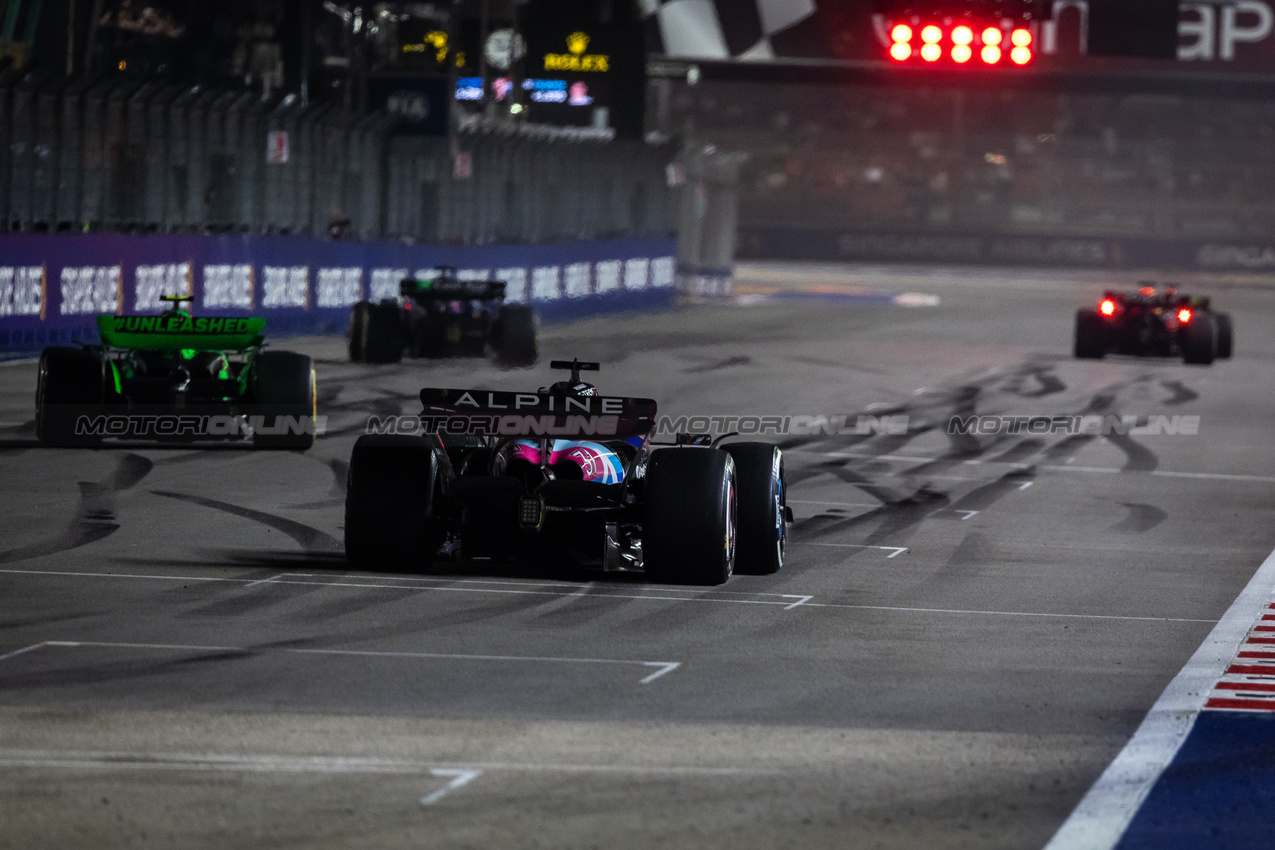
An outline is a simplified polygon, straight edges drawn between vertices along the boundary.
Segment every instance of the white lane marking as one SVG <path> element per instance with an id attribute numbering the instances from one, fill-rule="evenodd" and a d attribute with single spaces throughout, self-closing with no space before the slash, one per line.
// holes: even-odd
<path id="1" fill-rule="evenodd" d="M 562 591 L 506 589 L 484 587 L 442 586 L 430 586 L 426 584 L 376 584 L 348 579 L 366 579 L 387 581 L 452 582 L 457 580 L 396 577 L 383 579 L 379 577 L 341 576 L 346 581 L 301 581 L 276 577 L 269 582 L 275 585 L 287 585 L 388 590 L 406 590 L 552 596 L 593 600 L 604 599 L 619 599 L 783 606 L 788 604 L 779 600 L 718 598 L 725 595 L 771 596 L 782 597 L 783 594 L 747 593 L 727 591 L 714 591 L 712 597 L 702 591 L 696 596 L 660 595 L 672 593 L 689 593 L 694 591 L 653 585 L 660 592 L 626 594 L 609 592 L 606 585 L 561 585 Z M 148 575 L 65 571 L 0 569 L 0 574 L 16 574 L 144 580 L 218 582 L 246 585 L 261 584 L 263 580 L 252 580 L 228 577 L 197 577 L 154 574 Z M 578 592 L 580 588 L 592 588 L 598 592 L 587 594 Z M 532 584 L 531 588 L 560 586 Z M 889 549 L 893 547 L 867 547 Z"/>
<path id="2" fill-rule="evenodd" d="M 805 608 L 832 608 L 930 614 L 945 614 L 1023 617 L 1080 619 L 1212 624 L 1217 621 L 1204 619 L 1141 616 L 1035 612 L 1022 612 L 974 609 L 951 609 L 876 605 L 841 603 L 816 603 L 812 602 L 801 606 Z"/>
<path id="3" fill-rule="evenodd" d="M 594 664 L 656 666 L 663 668 L 658 673 L 645 677 L 639 684 L 644 684 L 679 667 L 682 662 L 674 662 L 547 656 L 492 655 L 365 650 L 278 648 L 257 648 L 237 646 L 216 646 L 94 641 L 45 641 L 44 646 L 56 647 L 123 648 L 186 651 L 240 652 L 246 655 L 276 653 L 335 656 L 480 661 Z"/>
<path id="4" fill-rule="evenodd" d="M 790 610 L 800 606 L 814 598 L 812 595 L 783 594 L 787 597 L 798 600 L 784 607 L 784 610 Z"/>
<path id="5" fill-rule="evenodd" d="M 360 773 L 405 775 L 429 773 L 436 769 L 545 772 L 684 775 L 744 775 L 764 772 L 756 768 L 681 766 L 677 765 L 633 765 L 498 762 L 456 763 L 420 762 L 359 757 L 322 756 L 248 755 L 158 752 L 0 750 L 0 766 L 77 769 L 116 769 L 315 773 L 324 774 L 356 774 Z"/>
<path id="6" fill-rule="evenodd" d="M 856 503 L 836 501 L 806 500 L 800 500 L 788 499 L 786 504 L 799 504 L 826 505 L 850 507 L 862 507 L 871 508 L 882 507 L 881 503 Z"/>
<path id="7" fill-rule="evenodd" d="M 664 675 L 677 669 L 681 666 L 681 662 L 643 662 L 645 666 L 657 667 L 661 668 L 638 681 L 642 685 L 648 684 Z"/>
<path id="8" fill-rule="evenodd" d="M 1150 474 L 1154 476 L 1191 479 L 1235 481 L 1270 483 L 1275 482 L 1275 477 L 1239 474 L 1203 473 L 1152 470 Z"/>
<path id="9" fill-rule="evenodd" d="M 978 510 L 952 509 L 942 509 L 931 514 L 930 513 L 930 518 L 941 514 L 947 512 L 962 514 L 960 521 L 965 521 L 981 512 Z"/>
<path id="10" fill-rule="evenodd" d="M 1158 778 L 1175 756 L 1193 726 L 1212 689 L 1232 663 L 1237 650 L 1268 603 L 1275 581 L 1275 552 L 1271 552 L 1199 648 L 1163 692 L 1132 737 L 1048 843 L 1045 850 L 1108 850 L 1116 845 Z"/>
<path id="11" fill-rule="evenodd" d="M 431 768 L 429 772 L 436 777 L 452 777 L 451 781 L 441 789 L 421 798 L 420 803 L 424 805 L 431 805 L 442 799 L 451 792 L 467 784 L 482 774 L 482 769 L 474 769 L 470 770 L 451 768 Z"/>
<path id="12" fill-rule="evenodd" d="M 0 656 L 0 662 L 23 654 L 34 650 L 46 645 L 45 641 L 38 643 L 15 650 Z"/>
<path id="13" fill-rule="evenodd" d="M 1146 473 L 1157 477 L 1263 483 L 1275 483 L 1275 476 L 1200 472 L 1185 472 L 1166 470 L 1151 470 Z M 1049 465 L 1010 461 L 984 460 L 980 461 L 962 461 L 961 463 L 976 463 L 1001 465 L 1024 469 L 1036 468 L 1040 470 L 1105 474 L 1116 474 L 1126 472 L 1122 468 L 1066 465 Z M 827 452 L 822 454 L 829 457 L 841 457 L 877 460 L 932 463 L 955 459 L 939 457 L 919 457 L 843 452 Z M 1142 471 L 1132 471 L 1131 474 L 1140 474 Z M 801 449 L 790 449 L 795 452 Z"/>
<path id="14" fill-rule="evenodd" d="M 1020 484 L 1018 489 L 1021 491 L 1026 489 L 1032 486 L 1034 482 L 1030 481 L 1027 481 Z"/>
<path id="15" fill-rule="evenodd" d="M 789 545 L 800 545 L 845 548 L 862 548 L 882 550 L 893 552 L 886 558 L 888 559 L 896 557 L 904 552 L 908 552 L 908 547 L 897 547 L 859 544 L 833 543 L 806 541 L 791 541 Z"/>
<path id="16" fill-rule="evenodd" d="M 250 588 L 267 583 L 273 583 L 284 576 L 280 574 L 268 578 L 255 581 L 252 581 L 245 585 L 245 588 Z"/>

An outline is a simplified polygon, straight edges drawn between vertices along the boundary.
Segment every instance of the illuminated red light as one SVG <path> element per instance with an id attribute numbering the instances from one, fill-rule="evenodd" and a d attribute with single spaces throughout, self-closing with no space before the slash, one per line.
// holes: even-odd
<path id="1" fill-rule="evenodd" d="M 951 39 L 954 44 L 964 46 L 971 44 L 973 40 L 973 32 L 969 27 L 962 25 L 954 28 L 951 34 Z"/>
<path id="2" fill-rule="evenodd" d="M 1110 299 L 1105 299 L 1100 302 L 1099 309 L 1102 314 L 1106 316 L 1110 316 L 1114 315 L 1116 307 L 1115 302 Z"/>
<path id="3" fill-rule="evenodd" d="M 905 43 L 911 41 L 913 33 L 911 27 L 905 24 L 896 24 L 891 31 L 891 37 L 894 42 L 899 43 Z"/>
<path id="4" fill-rule="evenodd" d="M 1190 308 L 1181 308 L 1177 314 L 1178 322 L 1185 324 L 1191 321 L 1193 314 Z"/>
<path id="5" fill-rule="evenodd" d="M 938 26 L 932 25 L 928 25 L 921 30 L 921 37 L 924 42 L 928 44 L 936 44 L 942 39 L 942 31 Z"/>
<path id="6" fill-rule="evenodd" d="M 1032 41 L 1032 34 L 1029 29 L 1019 28 L 1012 31 L 1011 36 L 1011 43 L 1017 47 L 1027 47 L 1031 45 Z"/>
<path id="7" fill-rule="evenodd" d="M 1003 33 L 998 27 L 989 27 L 984 29 L 981 35 L 983 43 L 987 45 L 999 45 L 1003 38 Z"/>
<path id="8" fill-rule="evenodd" d="M 890 56 L 897 61 L 906 61 L 911 57 L 912 49 L 910 45 L 904 42 L 895 42 L 890 49 Z"/>
<path id="9" fill-rule="evenodd" d="M 958 44 L 952 48 L 951 54 L 953 61 L 962 64 L 969 61 L 972 57 L 972 51 L 970 47 L 966 45 Z"/>
<path id="10" fill-rule="evenodd" d="M 933 62 L 938 60 L 942 54 L 942 49 L 938 44 L 932 43 L 927 43 L 922 46 L 920 51 L 922 59 L 928 62 Z"/>
<path id="11" fill-rule="evenodd" d="M 980 55 L 983 62 L 987 64 L 994 64 L 1000 61 L 1002 55 L 1002 51 L 999 47 L 992 45 L 987 45 L 982 48 Z"/>
<path id="12" fill-rule="evenodd" d="M 1012 62 L 1018 65 L 1024 65 L 1030 62 L 1032 58 L 1032 52 L 1028 47 L 1014 47 L 1010 52 L 1010 57 Z"/>

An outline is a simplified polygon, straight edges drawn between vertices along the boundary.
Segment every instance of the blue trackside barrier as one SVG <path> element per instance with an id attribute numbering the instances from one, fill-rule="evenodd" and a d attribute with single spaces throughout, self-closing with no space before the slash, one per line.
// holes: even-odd
<path id="1" fill-rule="evenodd" d="M 95 316 L 101 313 L 160 313 L 160 294 L 193 294 L 195 313 L 205 315 L 258 315 L 267 317 L 267 336 L 299 333 L 344 334 L 353 302 L 396 296 L 403 276 L 427 276 L 436 265 L 456 266 L 462 278 L 507 280 L 507 301 L 533 304 L 544 321 L 567 320 L 603 312 L 662 309 L 673 305 L 676 247 L 673 239 L 639 238 L 529 245 L 427 246 L 380 242 L 356 242 L 284 236 L 123 235 L 112 234 L 0 235 L 0 351 L 23 351 L 96 339 Z"/>

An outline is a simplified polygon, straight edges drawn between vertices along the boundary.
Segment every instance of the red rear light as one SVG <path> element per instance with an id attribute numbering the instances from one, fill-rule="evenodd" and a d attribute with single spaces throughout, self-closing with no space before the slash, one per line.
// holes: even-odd
<path id="1" fill-rule="evenodd" d="M 913 34 L 911 27 L 905 24 L 898 24 L 891 29 L 891 37 L 894 42 L 899 43 L 903 43 L 910 42 Z"/>
<path id="2" fill-rule="evenodd" d="M 942 31 L 939 26 L 929 25 L 922 29 L 921 34 L 922 40 L 926 43 L 938 43 L 942 37 Z"/>
<path id="3" fill-rule="evenodd" d="M 1011 36 L 1011 43 L 1016 47 L 1029 47 L 1032 42 L 1032 35 L 1029 29 L 1019 28 L 1012 31 Z"/>
<path id="4" fill-rule="evenodd" d="M 951 39 L 954 44 L 959 45 L 968 45 L 972 43 L 974 35 L 971 29 L 967 26 L 962 25 L 954 28 L 951 34 Z"/>
<path id="5" fill-rule="evenodd" d="M 997 27 L 987 27 L 981 34 L 983 43 L 989 45 L 1000 45 L 1003 37 L 1003 33 L 1001 29 Z"/>
<path id="6" fill-rule="evenodd" d="M 411 302 L 409 301 L 405 301 L 403 305 L 405 309 L 410 310 L 411 308 Z"/>
<path id="7" fill-rule="evenodd" d="M 1010 52 L 1011 61 L 1018 65 L 1024 65 L 1030 62 L 1032 58 L 1032 52 L 1028 47 L 1014 47 Z"/>
<path id="8" fill-rule="evenodd" d="M 1100 303 L 1099 310 L 1103 315 L 1108 316 L 1114 315 L 1116 308 L 1115 302 L 1110 299 L 1103 299 Z"/>
<path id="9" fill-rule="evenodd" d="M 999 47 L 992 45 L 985 45 L 982 49 L 980 54 L 983 62 L 987 64 L 995 64 L 1000 61 L 1002 52 Z"/>
<path id="10" fill-rule="evenodd" d="M 942 54 L 942 49 L 937 43 L 926 43 L 921 48 L 921 55 L 924 60 L 928 62 L 933 62 L 938 60 Z"/>
<path id="11" fill-rule="evenodd" d="M 1178 322 L 1185 324 L 1191 321 L 1193 314 L 1190 308 L 1180 308 L 1177 314 Z"/>
<path id="12" fill-rule="evenodd" d="M 971 59 L 972 53 L 971 49 L 968 45 L 962 44 L 957 44 L 952 49 L 951 54 L 953 61 L 963 64 Z"/>
<path id="13" fill-rule="evenodd" d="M 911 56 L 912 52 L 912 48 L 908 43 L 896 41 L 890 48 L 890 54 L 893 59 L 900 62 L 908 60 Z"/>

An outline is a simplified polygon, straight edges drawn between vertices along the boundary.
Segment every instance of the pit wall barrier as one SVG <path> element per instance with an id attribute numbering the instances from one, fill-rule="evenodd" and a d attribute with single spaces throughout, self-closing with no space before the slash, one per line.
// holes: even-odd
<path id="1" fill-rule="evenodd" d="M 872 232 L 824 228 L 773 228 L 748 226 L 740 228 L 739 259 L 850 262 L 885 262 L 954 265 L 983 265 L 1110 269 L 1160 269 L 1177 271 L 1275 273 L 1275 242 L 1193 238 L 1100 237 L 966 233 Z"/>
<path id="2" fill-rule="evenodd" d="M 97 314 L 154 314 L 163 310 L 160 295 L 192 294 L 195 315 L 265 316 L 267 337 L 278 334 L 344 334 L 351 303 L 397 296 L 402 277 L 428 277 L 437 265 L 455 266 L 461 279 L 501 279 L 508 283 L 506 302 L 532 304 L 543 321 L 565 320 L 611 311 L 664 309 L 674 303 L 675 244 L 673 239 L 640 238 L 529 245 L 430 246 L 273 236 L 133 235 L 102 234 L 52 235 L 0 235 L 0 351 L 34 351 L 43 347 L 96 340 Z"/>

